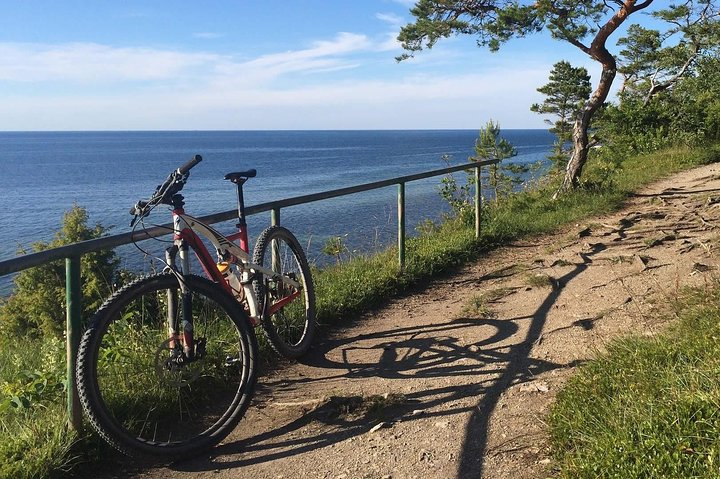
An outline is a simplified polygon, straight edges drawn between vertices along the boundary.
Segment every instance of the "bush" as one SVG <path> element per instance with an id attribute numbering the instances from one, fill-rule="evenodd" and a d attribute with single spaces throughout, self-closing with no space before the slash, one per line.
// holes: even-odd
<path id="1" fill-rule="evenodd" d="M 60 337 L 65 329 L 65 261 L 57 261 L 42 266 L 22 271 L 15 279 L 15 290 L 9 298 L 0 301 L 0 336 L 8 340 L 29 335 L 35 337 Z M 119 261 L 112 250 L 85 254 L 81 260 L 81 271 L 84 318 L 93 313 L 112 292 L 113 283 L 118 276 Z M 62 226 L 51 242 L 38 242 L 32 245 L 32 251 L 37 252 L 77 242 L 98 238 L 107 233 L 107 228 L 98 224 L 91 228 L 87 225 L 88 217 L 87 210 L 76 205 L 64 215 Z"/>

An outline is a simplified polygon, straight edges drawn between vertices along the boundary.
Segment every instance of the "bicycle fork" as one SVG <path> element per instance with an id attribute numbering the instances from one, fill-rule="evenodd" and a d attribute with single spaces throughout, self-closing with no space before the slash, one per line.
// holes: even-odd
<path id="1" fill-rule="evenodd" d="M 182 274 L 189 271 L 189 265 L 188 246 L 183 240 L 166 250 L 166 261 L 169 267 L 179 279 L 179 283 L 181 307 L 181 318 L 178 314 L 178 295 L 176 289 L 168 289 L 167 294 L 167 326 L 170 339 L 169 344 L 170 349 L 174 351 L 182 347 L 182 355 L 174 359 L 179 364 L 199 359 L 203 356 L 204 339 L 200 338 L 196 341 L 194 337 L 193 318 L 193 294 L 182 278 Z M 176 265 L 176 257 L 179 251 L 181 268 L 179 272 Z"/>

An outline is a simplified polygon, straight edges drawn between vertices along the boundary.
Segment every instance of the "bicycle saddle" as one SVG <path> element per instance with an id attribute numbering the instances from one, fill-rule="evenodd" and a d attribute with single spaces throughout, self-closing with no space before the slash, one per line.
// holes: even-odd
<path id="1" fill-rule="evenodd" d="M 255 177 L 257 173 L 255 169 L 252 169 L 244 171 L 236 172 L 232 172 L 225 175 L 223 179 L 229 180 L 234 183 L 240 180 L 246 180 Z"/>

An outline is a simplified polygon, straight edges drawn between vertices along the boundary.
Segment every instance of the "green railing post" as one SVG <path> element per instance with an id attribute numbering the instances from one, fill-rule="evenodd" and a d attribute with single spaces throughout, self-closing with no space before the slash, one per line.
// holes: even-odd
<path id="1" fill-rule="evenodd" d="M 82 418 L 80 404 L 75 381 L 75 369 L 81 330 L 81 299 L 80 256 L 73 256 L 66 259 L 66 321 L 67 393 L 67 409 L 70 426 L 78 432 L 82 427 Z"/>
<path id="2" fill-rule="evenodd" d="M 271 211 L 271 224 L 272 226 L 279 225 L 280 223 L 280 208 L 273 208 Z"/>
<path id="3" fill-rule="evenodd" d="M 398 186 L 398 258 L 400 271 L 404 271 L 405 263 L 405 183 L 399 183 Z"/>
<path id="4" fill-rule="evenodd" d="M 474 170 L 475 174 L 475 234 L 476 238 L 480 238 L 481 226 L 481 215 L 482 199 L 481 176 L 481 166 L 476 166 Z"/>

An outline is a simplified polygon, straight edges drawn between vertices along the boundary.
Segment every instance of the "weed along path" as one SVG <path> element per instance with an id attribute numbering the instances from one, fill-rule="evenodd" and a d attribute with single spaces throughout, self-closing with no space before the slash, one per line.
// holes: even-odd
<path id="1" fill-rule="evenodd" d="M 558 233 L 506 245 L 451 276 L 438 278 L 422 291 L 396 300 L 320 341 L 303 364 L 291 364 L 260 378 L 256 399 L 238 428 L 225 442 L 202 457 L 162 467 L 124 466 L 113 471 L 112 477 L 175 478 L 206 477 L 229 478 L 544 478 L 553 475 L 553 463 L 549 456 L 545 418 L 554 397 L 576 368 L 613 338 L 630 333 L 651 335 L 663 329 L 669 303 L 684 286 L 706 284 L 716 268 L 720 222 L 720 165 L 709 165 L 673 176 L 647 188 L 630 198 L 622 211 L 589 220 Z"/>

